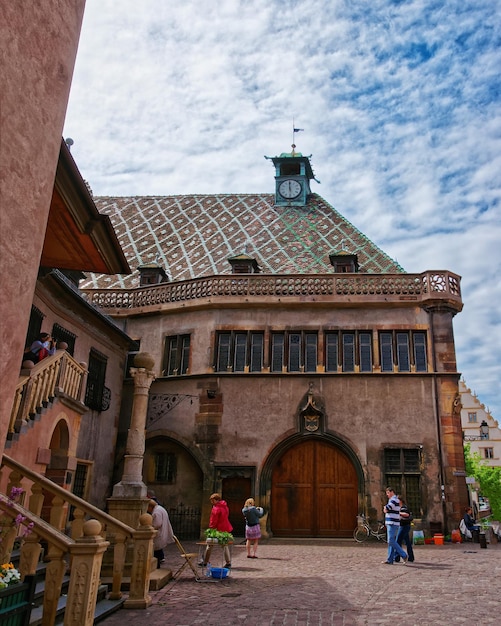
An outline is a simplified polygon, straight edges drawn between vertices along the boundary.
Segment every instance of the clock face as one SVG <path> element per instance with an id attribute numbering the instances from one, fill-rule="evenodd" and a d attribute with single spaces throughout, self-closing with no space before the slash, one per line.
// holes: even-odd
<path id="1" fill-rule="evenodd" d="M 279 192 L 281 196 L 287 199 L 291 199 L 295 198 L 301 194 L 302 188 L 301 184 L 296 180 L 292 179 L 290 180 L 286 180 L 279 184 Z"/>

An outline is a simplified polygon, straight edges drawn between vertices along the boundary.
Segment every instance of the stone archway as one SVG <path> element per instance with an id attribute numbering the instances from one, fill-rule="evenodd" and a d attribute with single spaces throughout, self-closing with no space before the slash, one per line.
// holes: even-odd
<path id="1" fill-rule="evenodd" d="M 276 536 L 299 537 L 351 537 L 356 523 L 360 477 L 360 469 L 349 454 L 333 442 L 322 438 L 312 437 L 302 439 L 287 448 L 274 462 L 271 471 L 270 524 L 272 533 Z"/>

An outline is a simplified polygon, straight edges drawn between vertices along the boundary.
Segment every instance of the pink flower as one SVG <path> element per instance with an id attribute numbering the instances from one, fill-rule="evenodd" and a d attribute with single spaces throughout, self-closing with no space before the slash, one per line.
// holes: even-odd
<path id="1" fill-rule="evenodd" d="M 25 521 L 26 517 L 21 514 L 18 514 L 15 519 L 15 525 L 18 526 L 19 526 Z"/>
<path id="2" fill-rule="evenodd" d="M 9 497 L 12 501 L 14 501 L 20 496 L 24 493 L 24 489 L 20 487 L 12 487 Z"/>

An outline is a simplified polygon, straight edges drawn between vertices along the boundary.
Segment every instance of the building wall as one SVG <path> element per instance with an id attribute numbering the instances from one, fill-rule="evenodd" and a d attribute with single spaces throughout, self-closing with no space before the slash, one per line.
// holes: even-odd
<path id="1" fill-rule="evenodd" d="M 3 449 L 14 392 L 18 379 L 26 332 L 45 233 L 59 152 L 64 119 L 85 3 L 85 0 L 63 3 L 53 0 L 41 0 L 35 3 L 3 2 L 0 6 L 0 35 L 3 50 L 2 61 L 1 123 L 0 162 L 2 170 L 1 207 L 0 283 L 1 287 L 0 318 L 3 355 L 0 366 L 0 441 Z"/>
<path id="2" fill-rule="evenodd" d="M 109 406 L 105 411 L 87 410 L 82 416 L 63 408 L 66 413 L 71 442 L 71 455 L 76 459 L 90 462 L 91 478 L 87 495 L 89 501 L 93 504 L 104 508 L 107 499 L 111 494 L 114 458 L 122 393 L 123 377 L 128 346 L 127 338 L 115 330 L 80 299 L 63 288 L 49 276 L 38 281 L 33 303 L 44 315 L 42 330 L 50 333 L 55 322 L 76 336 L 74 355 L 76 362 L 88 364 L 90 349 L 96 349 L 107 358 L 105 381 L 105 385 L 111 392 Z M 22 449 L 22 455 L 28 465 L 29 459 L 36 459 L 38 446 L 49 447 L 48 443 L 21 435 L 16 450 L 16 459 Z M 54 427 L 53 420 L 61 409 L 61 403 L 56 399 L 56 406 L 48 413 L 42 414 L 39 424 L 46 439 Z"/>
<path id="3" fill-rule="evenodd" d="M 145 482 L 151 481 L 152 449 L 148 441 L 154 441 L 157 450 L 162 440 L 167 447 L 176 442 L 190 453 L 193 464 L 203 472 L 204 496 L 221 485 L 218 477 L 225 467 L 248 468 L 257 494 L 265 504 L 270 502 L 269 475 L 276 456 L 296 437 L 305 435 L 300 414 L 311 391 L 322 408 L 322 437 L 350 453 L 360 474 L 359 508 L 380 519 L 384 499 L 385 477 L 383 462 L 384 448 L 411 448 L 421 450 L 423 510 L 413 514 L 424 522 L 447 523 L 448 518 L 455 518 L 467 496 L 455 474 L 464 469 L 464 460 L 455 452 L 462 449 L 459 418 L 453 414 L 453 400 L 458 387 L 452 332 L 452 314 L 447 312 L 435 318 L 419 307 L 389 306 L 346 308 L 319 307 L 305 302 L 301 306 L 287 307 L 271 300 L 252 308 L 238 307 L 227 308 L 219 301 L 209 308 L 170 310 L 168 314 L 134 315 L 120 321 L 131 337 L 141 340 L 141 349 L 154 355 L 157 378 L 151 388 L 147 428 L 148 434 Z M 421 330 L 427 331 L 429 368 L 425 373 L 382 373 L 378 367 L 379 357 L 374 355 L 375 368 L 372 373 L 324 373 L 322 366 L 314 373 L 221 373 L 213 370 L 216 331 L 237 329 L 312 330 L 352 329 L 377 331 L 382 329 Z M 162 377 L 162 367 L 165 336 L 191 333 L 191 353 L 189 375 Z M 176 486 L 156 485 L 155 490 L 171 507 L 180 496 Z M 191 494 L 194 500 L 201 495 L 198 487 Z M 216 396 L 209 400 L 207 390 L 212 390 Z M 191 501 L 192 506 L 206 503 Z"/>

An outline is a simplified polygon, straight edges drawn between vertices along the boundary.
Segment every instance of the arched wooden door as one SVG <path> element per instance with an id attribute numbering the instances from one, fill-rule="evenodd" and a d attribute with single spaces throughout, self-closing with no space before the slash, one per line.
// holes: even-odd
<path id="1" fill-rule="evenodd" d="M 358 483 L 356 470 L 352 462 L 342 450 L 327 442 L 309 439 L 288 449 L 276 463 L 272 473 L 271 507 L 270 514 L 272 532 L 276 536 L 299 537 L 351 537 L 355 526 L 358 506 Z"/>

